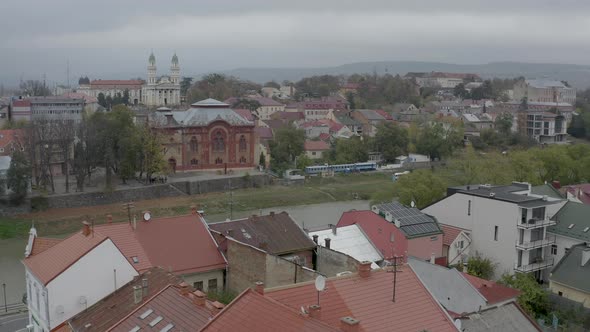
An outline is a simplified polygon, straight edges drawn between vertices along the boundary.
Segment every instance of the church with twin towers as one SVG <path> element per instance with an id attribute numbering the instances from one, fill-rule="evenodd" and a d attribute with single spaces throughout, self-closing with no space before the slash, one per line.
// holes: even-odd
<path id="1" fill-rule="evenodd" d="M 180 105 L 181 101 L 180 92 L 180 70 L 178 57 L 175 53 L 172 57 L 169 76 L 157 76 L 156 58 L 152 52 L 149 56 L 147 70 L 147 81 L 142 87 L 142 101 L 145 106 L 173 106 Z"/>

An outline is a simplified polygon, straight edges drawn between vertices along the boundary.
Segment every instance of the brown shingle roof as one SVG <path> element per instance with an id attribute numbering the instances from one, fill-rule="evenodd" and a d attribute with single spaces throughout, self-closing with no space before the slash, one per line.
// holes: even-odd
<path id="1" fill-rule="evenodd" d="M 330 149 L 330 145 L 324 141 L 311 141 L 307 140 L 304 144 L 304 150 L 307 151 L 323 151 L 328 150 Z"/>
<path id="2" fill-rule="evenodd" d="M 251 331 L 266 332 L 273 332 L 279 330 L 283 332 L 294 332 L 305 331 L 309 332 L 318 331 L 342 331 L 326 324 L 317 319 L 303 316 L 296 310 L 288 307 L 268 297 L 261 295 L 249 288 L 248 288 L 223 310 L 200 331 L 205 332 L 220 331 L 247 332 Z"/>
<path id="3" fill-rule="evenodd" d="M 70 319 L 69 323 L 75 331 L 99 332 L 104 331 L 118 322 L 167 286 L 171 284 L 178 284 L 182 281 L 173 274 L 167 272 L 161 268 L 151 268 L 114 292 L 89 308 Z M 143 296 L 143 301 L 137 304 L 134 303 L 133 286 L 142 286 L 142 279 L 147 279 L 148 283 L 147 294 Z"/>
<path id="4" fill-rule="evenodd" d="M 286 212 L 281 212 L 263 216 L 252 216 L 248 218 L 226 222 L 222 222 L 209 224 L 210 229 L 233 238 L 239 241 L 267 251 L 268 253 L 278 255 L 311 249 L 315 248 L 315 244 Z"/>

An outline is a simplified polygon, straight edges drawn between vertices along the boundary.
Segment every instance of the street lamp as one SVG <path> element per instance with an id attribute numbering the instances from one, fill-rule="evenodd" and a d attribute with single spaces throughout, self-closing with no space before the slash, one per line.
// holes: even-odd
<path id="1" fill-rule="evenodd" d="M 7 312 L 7 307 L 6 290 L 6 285 L 4 282 L 2 285 L 3 290 L 4 304 L 5 308 L 5 312 Z"/>

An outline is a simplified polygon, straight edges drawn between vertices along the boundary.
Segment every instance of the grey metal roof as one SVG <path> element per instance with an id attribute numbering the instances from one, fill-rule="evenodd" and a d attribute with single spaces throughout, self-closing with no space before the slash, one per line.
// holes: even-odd
<path id="1" fill-rule="evenodd" d="M 433 295 L 446 309 L 458 313 L 469 313 L 478 311 L 481 308 L 487 306 L 486 300 L 477 289 L 472 286 L 455 268 L 451 269 L 414 258 L 409 256 L 408 263 Z"/>
<path id="2" fill-rule="evenodd" d="M 431 234 L 440 234 L 442 231 L 435 218 L 426 214 L 425 214 L 416 208 L 409 208 L 396 201 L 393 202 L 376 205 L 376 207 L 379 211 L 379 213 L 385 215 L 389 212 L 394 219 L 398 219 L 400 222 L 400 228 L 407 237 L 416 237 Z"/>
<path id="3" fill-rule="evenodd" d="M 572 246 L 568 252 L 553 269 L 551 272 L 550 280 L 566 286 L 574 288 L 583 292 L 590 293 L 590 261 L 586 262 L 586 264 L 582 265 L 582 255 L 584 251 L 590 251 L 590 247 L 585 244 L 580 244 L 578 245 Z"/>
<path id="4" fill-rule="evenodd" d="M 377 112 L 375 110 L 361 109 L 356 111 L 360 113 L 368 120 L 384 120 L 386 119 Z"/>
<path id="5" fill-rule="evenodd" d="M 532 208 L 545 206 L 560 203 L 564 201 L 562 200 L 548 200 L 546 201 L 542 199 L 536 199 L 538 200 L 534 200 L 521 203 L 517 204 L 521 207 L 526 208 Z"/>
<path id="6" fill-rule="evenodd" d="M 552 87 L 561 88 L 568 88 L 561 82 L 556 80 L 536 79 L 526 79 L 526 84 L 536 88 L 554 88 Z"/>
<path id="7" fill-rule="evenodd" d="M 556 225 L 548 227 L 548 231 L 554 234 L 558 234 L 590 243 L 590 217 L 590 206 L 582 203 L 568 201 L 551 219 L 557 221 Z"/>
<path id="8" fill-rule="evenodd" d="M 542 199 L 538 197 L 514 193 L 528 190 L 528 184 L 513 183 L 512 185 L 497 186 L 471 185 L 452 187 L 455 191 L 470 195 L 484 197 L 516 203 L 522 203 L 535 200 L 542 201 Z"/>
<path id="9" fill-rule="evenodd" d="M 542 184 L 544 185 L 534 186 L 531 189 L 531 193 L 538 195 L 546 195 L 549 197 L 555 198 L 557 199 L 561 199 L 565 198 L 560 192 L 551 185 L 549 184 Z"/>
<path id="10" fill-rule="evenodd" d="M 185 126 L 207 126 L 213 122 L 218 121 L 223 121 L 233 126 L 254 126 L 253 122 L 247 120 L 236 112 L 229 108 L 229 105 L 214 99 L 207 99 L 198 102 L 191 105 L 191 108 L 185 111 L 174 111 L 167 113 L 172 115 L 174 122 L 172 126 L 184 125 Z M 160 126 L 166 126 L 167 122 L 165 112 L 155 112 L 152 116 L 152 121 Z"/>
<path id="11" fill-rule="evenodd" d="M 538 326 L 529 319 L 525 313 L 512 302 L 507 304 L 489 309 L 469 315 L 467 319 L 461 319 L 462 327 L 462 331 L 475 332 L 487 332 L 491 331 L 498 332 L 512 332 L 516 331 L 523 332 L 534 332 L 541 331 Z"/>

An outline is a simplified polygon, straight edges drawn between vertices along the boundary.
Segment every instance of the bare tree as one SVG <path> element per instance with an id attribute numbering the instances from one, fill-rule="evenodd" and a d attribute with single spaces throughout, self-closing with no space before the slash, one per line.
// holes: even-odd
<path id="1" fill-rule="evenodd" d="M 52 132 L 54 145 L 58 148 L 63 163 L 63 167 L 62 169 L 65 176 L 65 192 L 69 194 L 69 176 L 70 170 L 69 166 L 71 162 L 74 146 L 74 142 L 76 134 L 75 122 L 73 120 L 65 119 L 60 119 L 51 121 Z"/>

